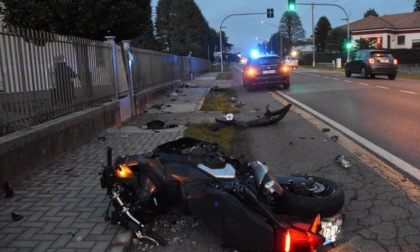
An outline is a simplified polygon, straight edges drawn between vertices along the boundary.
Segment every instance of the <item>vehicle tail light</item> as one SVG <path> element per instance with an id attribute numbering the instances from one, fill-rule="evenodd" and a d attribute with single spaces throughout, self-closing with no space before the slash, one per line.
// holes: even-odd
<path id="1" fill-rule="evenodd" d="M 255 69 L 251 67 L 252 68 L 249 68 L 246 70 L 246 74 L 249 76 L 255 76 L 256 74 L 256 69 Z"/>
<path id="2" fill-rule="evenodd" d="M 285 245 L 284 250 L 285 252 L 289 252 L 290 250 L 290 241 L 291 243 L 290 233 L 288 229 L 287 232 L 285 239 Z"/>
<path id="3" fill-rule="evenodd" d="M 280 68 L 282 72 L 286 72 L 289 71 L 289 70 L 288 66 L 283 66 Z"/>
<path id="4" fill-rule="evenodd" d="M 307 223 L 294 223 L 288 227 L 285 233 L 283 233 L 280 244 L 282 245 L 276 248 L 280 249 L 279 250 L 287 252 L 303 249 L 310 251 L 316 251 L 317 246 L 324 244 L 325 239 L 320 233 L 321 228 L 320 224 L 321 222 L 320 215 L 317 215 L 312 224 L 310 225 Z"/>
<path id="5" fill-rule="evenodd" d="M 368 64 L 374 64 L 375 62 L 376 61 L 372 58 L 369 58 L 368 62 L 370 63 Z"/>
<path id="6" fill-rule="evenodd" d="M 316 219 L 315 217 L 314 221 L 311 226 L 309 231 L 313 233 L 317 233 L 318 232 L 318 228 L 321 222 L 320 214 L 317 214 Z"/>
<path id="7" fill-rule="evenodd" d="M 398 60 L 396 59 L 394 59 L 393 63 L 394 61 L 394 65 L 398 65 Z"/>

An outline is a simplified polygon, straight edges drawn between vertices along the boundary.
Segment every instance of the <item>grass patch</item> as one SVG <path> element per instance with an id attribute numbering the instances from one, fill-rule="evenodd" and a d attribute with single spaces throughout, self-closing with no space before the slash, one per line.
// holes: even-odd
<path id="1" fill-rule="evenodd" d="M 215 64 L 217 65 L 211 65 L 210 68 L 209 72 L 219 72 L 219 74 L 216 79 L 219 80 L 229 80 L 233 78 L 233 74 L 231 72 L 231 65 L 229 64 L 224 65 L 223 68 L 223 74 L 221 71 L 221 65 L 219 64 Z"/>
<path id="2" fill-rule="evenodd" d="M 224 73 L 219 73 L 216 79 L 217 80 L 229 80 L 233 78 L 233 74 L 230 72 L 222 72 Z"/>
<path id="3" fill-rule="evenodd" d="M 235 113 L 239 112 L 239 109 L 231 106 L 232 104 L 232 97 L 236 97 L 236 94 L 234 90 L 229 88 L 230 89 L 224 89 L 220 91 L 215 91 L 217 90 L 211 89 L 210 91 L 207 95 L 203 104 L 201 108 L 201 111 L 220 111 L 230 113 Z"/>
<path id="4" fill-rule="evenodd" d="M 220 72 L 221 70 L 220 64 L 212 64 L 210 67 L 209 73 L 210 72 Z"/>
<path id="5" fill-rule="evenodd" d="M 184 136 L 191 137 L 209 142 L 216 142 L 228 151 L 232 153 L 234 148 L 233 145 L 234 140 L 237 136 L 237 128 L 230 126 L 224 126 L 214 123 L 207 122 L 199 124 L 193 123 L 188 124 L 187 128 L 184 132 Z M 202 111 L 219 111 L 227 113 L 235 113 L 239 112 L 239 109 L 231 106 L 233 104 L 232 97 L 236 97 L 235 90 L 230 88 L 217 91 L 212 89 L 207 95 L 203 104 L 201 108 Z"/>
<path id="6" fill-rule="evenodd" d="M 397 78 L 396 76 L 397 80 L 400 76 L 400 78 L 413 79 L 420 80 L 420 74 L 412 74 L 400 72 L 398 72 L 397 74 Z"/>
<path id="7" fill-rule="evenodd" d="M 199 124 L 191 123 L 187 125 L 187 129 L 183 132 L 185 137 L 191 137 L 205 141 L 213 143 L 214 141 L 220 145 L 228 151 L 231 152 L 233 151 L 233 147 L 232 142 L 233 144 L 236 135 L 235 132 L 236 128 L 229 126 L 220 126 L 215 123 L 203 123 Z"/>
<path id="8" fill-rule="evenodd" d="M 221 65 L 219 64 L 212 64 L 210 67 L 210 72 L 221 72 Z M 224 64 L 223 67 L 223 72 L 230 72 L 231 68 L 231 65 L 229 64 Z"/>

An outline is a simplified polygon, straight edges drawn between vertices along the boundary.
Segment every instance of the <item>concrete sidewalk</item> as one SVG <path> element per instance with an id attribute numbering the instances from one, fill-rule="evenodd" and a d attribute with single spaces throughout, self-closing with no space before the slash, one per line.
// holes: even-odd
<path id="1" fill-rule="evenodd" d="M 214 120 L 214 115 L 199 112 L 195 112 L 210 88 L 216 85 L 223 86 L 229 86 L 231 81 L 215 81 L 216 73 L 209 73 L 184 83 L 185 87 L 178 87 L 177 97 L 170 94 L 162 96 L 161 100 L 157 100 L 154 104 L 166 104 L 165 108 L 161 110 L 150 107 L 146 113 L 135 118 L 122 127 L 108 129 L 95 139 L 71 152 L 64 158 L 34 175 L 17 186 L 12 188 L 14 192 L 13 198 L 0 198 L 0 252 L 15 251 L 123 251 L 127 248 L 123 246 L 128 242 L 124 236 L 117 237 L 119 243 L 115 244 L 115 239 L 120 230 L 120 226 L 113 226 L 104 221 L 104 214 L 109 202 L 105 190 L 100 187 L 98 173 L 102 164 L 106 162 L 106 146 L 113 147 L 113 156 L 147 152 L 159 144 L 182 137 L 186 122 L 191 121 Z M 151 130 L 142 128 L 140 123 L 156 119 L 163 119 L 168 123 L 174 122 L 179 126 L 174 128 L 161 130 Z M 13 221 L 11 212 L 24 216 L 20 221 Z"/>

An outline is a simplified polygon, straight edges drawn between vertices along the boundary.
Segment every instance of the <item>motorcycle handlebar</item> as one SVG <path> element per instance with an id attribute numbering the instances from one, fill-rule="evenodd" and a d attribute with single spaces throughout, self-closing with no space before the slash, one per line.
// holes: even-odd
<path id="1" fill-rule="evenodd" d="M 122 209 L 122 213 L 126 214 L 129 219 L 130 219 L 132 224 L 134 224 L 134 227 L 130 224 L 129 225 L 131 229 L 135 232 L 138 238 L 145 238 L 150 240 L 154 242 L 158 245 L 162 245 L 162 246 L 166 245 L 166 241 L 156 233 L 152 231 L 148 232 L 147 235 L 143 234 L 144 225 L 132 215 L 119 196 L 119 189 L 114 187 L 112 191 L 113 199 L 114 200 L 116 200 L 119 205 L 120 205 Z"/>

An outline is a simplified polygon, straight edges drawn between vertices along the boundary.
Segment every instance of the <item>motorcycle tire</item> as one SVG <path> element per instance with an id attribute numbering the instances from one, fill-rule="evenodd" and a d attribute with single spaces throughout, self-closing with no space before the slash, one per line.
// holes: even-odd
<path id="1" fill-rule="evenodd" d="M 324 195 L 318 194 L 311 197 L 295 193 L 290 190 L 285 189 L 283 195 L 279 196 L 276 201 L 276 206 L 271 208 L 275 214 L 283 214 L 304 217 L 314 217 L 319 214 L 323 217 L 329 217 L 334 215 L 340 211 L 344 204 L 344 192 L 335 182 L 323 178 L 310 176 L 314 181 L 322 185 L 326 188 Z"/>

